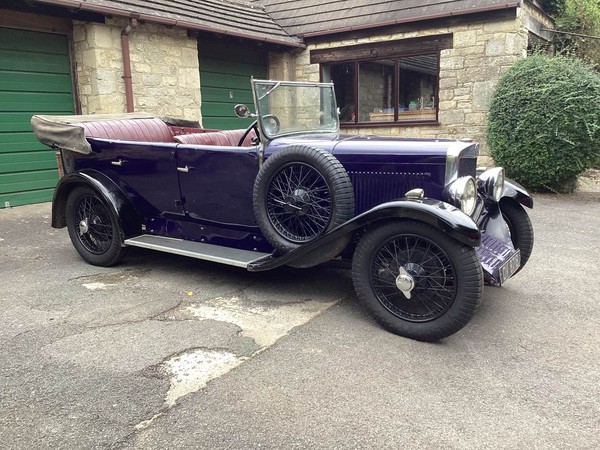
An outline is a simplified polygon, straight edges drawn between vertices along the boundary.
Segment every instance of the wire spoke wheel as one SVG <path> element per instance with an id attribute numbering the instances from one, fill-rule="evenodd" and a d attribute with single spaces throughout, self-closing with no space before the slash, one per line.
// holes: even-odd
<path id="1" fill-rule="evenodd" d="M 436 341 L 457 332 L 471 320 L 481 300 L 483 289 L 483 272 L 474 248 L 461 243 L 429 224 L 411 220 L 402 220 L 374 226 L 360 238 L 353 257 L 352 274 L 357 296 L 377 321 L 388 330 L 399 335 L 422 341 Z"/>
<path id="2" fill-rule="evenodd" d="M 267 191 L 267 210 L 269 219 L 275 230 L 287 239 L 295 243 L 301 243 L 310 241 L 327 229 L 331 220 L 333 210 L 329 186 L 323 176 L 314 168 L 307 164 L 301 163 L 293 163 L 285 166 L 273 176 Z"/>
<path id="3" fill-rule="evenodd" d="M 456 273 L 446 253 L 434 243 L 424 238 L 413 235 L 401 235 L 383 244 L 374 255 L 371 265 L 372 288 L 376 296 L 383 306 L 393 314 L 405 320 L 418 322 L 432 320 L 444 314 L 452 304 L 456 295 Z M 401 267 L 414 279 L 414 287 L 411 292 L 410 300 L 397 286 L 396 280 L 400 273 Z"/>
<path id="4" fill-rule="evenodd" d="M 112 214 L 107 205 L 95 191 L 85 185 L 74 189 L 68 196 L 66 204 L 66 221 L 69 235 L 74 246 L 83 259 L 91 264 L 101 266 L 112 266 L 122 259 L 123 252 L 120 228 L 116 217 Z"/>
<path id="5" fill-rule="evenodd" d="M 336 227 L 352 219 L 355 211 L 354 194 L 350 178 L 342 165 L 330 152 L 307 145 L 290 145 L 275 152 L 268 157 L 260 169 L 254 184 L 253 193 L 253 206 L 256 222 L 264 236 L 275 249 L 282 252 L 288 252 L 317 239 Z M 310 267 L 324 262 L 337 256 L 349 244 L 350 236 L 346 235 L 317 248 L 290 262 L 294 267 Z"/>
<path id="6" fill-rule="evenodd" d="M 85 196 L 79 200 L 76 206 L 74 218 L 74 226 L 79 228 L 79 232 L 78 236 L 81 243 L 86 250 L 95 255 L 103 254 L 109 249 L 112 242 L 114 232 L 109 214 L 104 205 L 98 198 L 90 196 Z"/>

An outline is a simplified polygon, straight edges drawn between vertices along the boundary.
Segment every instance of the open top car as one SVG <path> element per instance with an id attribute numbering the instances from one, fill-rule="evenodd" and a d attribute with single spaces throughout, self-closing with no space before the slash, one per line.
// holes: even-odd
<path id="1" fill-rule="evenodd" d="M 147 114 L 83 116 L 34 116 L 31 123 L 40 141 L 59 150 L 63 175 L 56 188 L 52 208 L 52 227 L 67 227 L 74 248 L 90 264 L 109 266 L 119 262 L 128 246 L 138 246 L 238 266 L 251 271 L 269 270 L 284 265 L 301 268 L 319 265 L 337 257 L 352 260 L 352 274 L 357 296 L 379 322 L 389 331 L 418 340 L 437 340 L 455 333 L 469 322 L 481 300 L 484 282 L 501 285 L 525 265 L 533 248 L 533 229 L 523 206 L 532 208 L 533 200 L 521 186 L 504 178 L 503 168 L 476 170 L 477 144 L 469 141 L 403 139 L 386 137 L 341 135 L 333 84 L 252 80 L 256 113 L 243 104 L 235 107 L 236 115 L 256 119 L 247 129 L 221 131 L 173 125 Z"/>

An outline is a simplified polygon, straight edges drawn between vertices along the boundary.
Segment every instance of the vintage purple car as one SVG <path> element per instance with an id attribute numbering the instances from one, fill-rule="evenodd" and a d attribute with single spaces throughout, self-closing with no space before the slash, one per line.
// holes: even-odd
<path id="1" fill-rule="evenodd" d="M 477 144 L 466 140 L 425 140 L 341 135 L 333 84 L 252 80 L 256 112 L 251 114 L 245 105 L 235 106 L 236 116 L 256 118 L 247 129 L 222 131 L 185 127 L 144 114 L 101 116 L 33 116 L 32 125 L 41 142 L 59 149 L 64 173 L 55 190 L 52 211 L 52 227 L 67 227 L 72 243 L 83 259 L 94 265 L 109 266 L 119 263 L 127 246 L 143 247 L 233 265 L 252 271 L 265 271 L 285 265 L 304 269 L 337 258 L 352 260 L 352 276 L 358 298 L 385 328 L 397 334 L 423 341 L 437 340 L 457 332 L 469 322 L 481 300 L 484 282 L 499 286 L 524 266 L 533 248 L 533 229 L 523 206 L 532 208 L 533 200 L 521 186 L 504 178 L 503 168 L 476 170 Z"/>

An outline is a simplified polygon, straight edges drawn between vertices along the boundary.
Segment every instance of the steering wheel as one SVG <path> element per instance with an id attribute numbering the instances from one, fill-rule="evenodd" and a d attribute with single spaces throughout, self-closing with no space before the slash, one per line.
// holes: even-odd
<path id="1" fill-rule="evenodd" d="M 238 143 L 237 146 L 243 146 L 244 141 L 253 129 L 255 132 L 255 136 L 260 140 L 257 124 L 257 122 L 255 119 L 245 131 Z"/>
<path id="2" fill-rule="evenodd" d="M 269 133 L 278 133 L 280 129 L 280 121 L 277 116 L 276 116 L 272 114 L 268 114 L 263 116 L 262 115 L 263 127 L 267 127 L 268 125 Z M 272 124 L 268 124 L 268 120 L 273 122 Z"/>

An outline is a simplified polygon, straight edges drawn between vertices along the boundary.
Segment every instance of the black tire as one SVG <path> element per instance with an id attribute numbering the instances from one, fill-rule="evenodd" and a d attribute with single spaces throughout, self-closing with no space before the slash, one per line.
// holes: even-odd
<path id="1" fill-rule="evenodd" d="M 86 186 L 75 188 L 69 195 L 66 204 L 66 222 L 70 238 L 75 248 L 82 258 L 92 265 L 108 267 L 116 264 L 122 259 L 123 253 L 119 225 L 116 219 L 101 197 L 92 189 Z"/>
<path id="2" fill-rule="evenodd" d="M 396 334 L 421 341 L 435 341 L 456 333 L 470 321 L 479 305 L 483 291 L 483 275 L 480 263 L 474 249 L 450 238 L 428 224 L 412 221 L 385 223 L 368 231 L 359 241 L 353 258 L 352 273 L 355 289 L 359 299 L 364 303 L 371 314 L 384 328 Z M 409 298 L 396 286 L 396 279 L 400 274 L 400 266 L 409 273 L 414 282 Z"/>
<path id="3" fill-rule="evenodd" d="M 313 240 L 320 235 L 352 218 L 354 214 L 354 198 L 352 186 L 349 176 L 339 161 L 327 151 L 304 145 L 292 145 L 270 156 L 260 170 L 254 184 L 253 195 L 254 212 L 257 223 L 267 240 L 278 250 L 288 251 Z"/>
<path id="4" fill-rule="evenodd" d="M 525 265 L 529 259 L 532 252 L 534 240 L 534 234 L 532 225 L 529 216 L 521 205 L 510 199 L 500 199 L 500 209 L 503 217 L 507 223 L 510 231 L 512 243 L 514 247 L 520 250 L 521 254 L 521 263 L 515 274 L 519 272 Z"/>

